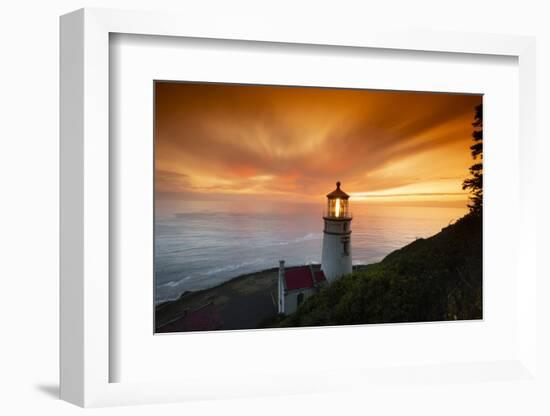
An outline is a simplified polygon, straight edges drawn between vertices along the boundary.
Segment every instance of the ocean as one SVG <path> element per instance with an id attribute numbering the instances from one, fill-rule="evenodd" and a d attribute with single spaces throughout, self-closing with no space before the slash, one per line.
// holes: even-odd
<path id="1" fill-rule="evenodd" d="M 285 260 L 287 266 L 321 262 L 323 218 L 323 204 L 298 204 L 262 202 L 206 201 L 180 201 L 166 200 L 157 202 L 155 224 L 155 304 L 177 298 L 184 292 L 205 289 L 244 274 L 271 268 L 278 267 L 279 260 Z M 419 238 L 429 237 L 466 213 L 466 208 L 380 205 L 373 203 L 351 202 L 351 210 L 353 215 L 351 240 L 353 264 L 368 264 L 380 261 L 389 253 Z"/>

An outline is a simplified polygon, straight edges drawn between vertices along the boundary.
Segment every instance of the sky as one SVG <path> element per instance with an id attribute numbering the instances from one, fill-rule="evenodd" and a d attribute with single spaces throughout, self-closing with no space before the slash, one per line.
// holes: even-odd
<path id="1" fill-rule="evenodd" d="M 155 187 L 157 199 L 213 200 L 258 199 L 281 201 L 314 202 L 333 190 L 338 180 L 354 202 L 370 202 L 419 205 L 466 206 L 467 196 L 460 187 L 472 162 L 470 151 L 474 107 L 482 102 L 482 95 L 432 93 L 224 84 L 155 82 Z"/>

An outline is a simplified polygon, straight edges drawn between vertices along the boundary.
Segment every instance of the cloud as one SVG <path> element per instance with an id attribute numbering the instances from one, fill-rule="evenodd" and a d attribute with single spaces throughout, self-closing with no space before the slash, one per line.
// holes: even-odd
<path id="1" fill-rule="evenodd" d="M 189 179 L 189 175 L 184 174 L 176 172 L 156 169 L 155 172 L 155 189 L 159 192 L 179 192 L 184 191 L 189 189 L 190 183 Z"/>
<path id="2" fill-rule="evenodd" d="M 156 142 L 157 190 L 170 193 L 237 195 L 254 194 L 293 198 L 313 198 L 330 191 L 336 180 L 342 181 L 347 192 L 373 192 L 432 184 L 438 181 L 447 187 L 445 194 L 457 191 L 470 163 L 469 151 L 473 109 L 481 100 L 481 96 L 450 94 L 286 87 L 246 86 L 222 84 L 156 83 Z"/>
<path id="3" fill-rule="evenodd" d="M 398 197 L 409 197 L 430 196 L 430 197 L 437 196 L 462 196 L 466 195 L 463 191 L 462 193 L 458 192 L 448 193 L 440 192 L 423 192 L 419 193 L 398 193 L 376 194 L 363 194 L 359 193 L 353 195 L 362 198 L 375 198 Z"/>

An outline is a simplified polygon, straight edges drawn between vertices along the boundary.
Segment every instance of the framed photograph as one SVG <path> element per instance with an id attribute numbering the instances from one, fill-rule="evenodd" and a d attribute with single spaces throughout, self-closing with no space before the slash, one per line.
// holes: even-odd
<path id="1" fill-rule="evenodd" d="M 309 33 L 257 23 L 234 32 L 230 22 L 205 29 L 189 16 L 87 9 L 61 17 L 61 397 L 80 406 L 96 406 L 369 389 L 382 391 L 390 382 L 397 388 L 460 381 L 483 389 L 486 382 L 536 383 L 536 278 L 532 183 L 535 100 L 535 40 L 526 37 L 467 34 L 386 33 L 374 30 L 359 34 L 312 29 Z"/>
<path id="2" fill-rule="evenodd" d="M 155 329 L 156 333 L 482 319 L 482 212 L 483 96 L 475 94 L 387 91 L 335 88 L 155 81 L 155 127 Z"/>

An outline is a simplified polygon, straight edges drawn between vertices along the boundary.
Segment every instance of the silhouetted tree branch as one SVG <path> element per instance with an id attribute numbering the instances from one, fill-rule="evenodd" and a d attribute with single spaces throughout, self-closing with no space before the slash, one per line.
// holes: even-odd
<path id="1" fill-rule="evenodd" d="M 479 160 L 479 162 L 473 164 L 470 168 L 470 177 L 464 180 L 462 186 L 462 190 L 469 190 L 470 194 L 470 199 L 468 207 L 472 213 L 481 214 L 483 203 L 483 167 L 482 163 L 483 157 L 483 109 L 482 104 L 475 107 L 475 112 L 474 121 L 472 124 L 474 130 L 472 134 L 472 138 L 475 143 L 470 147 L 473 160 Z"/>

